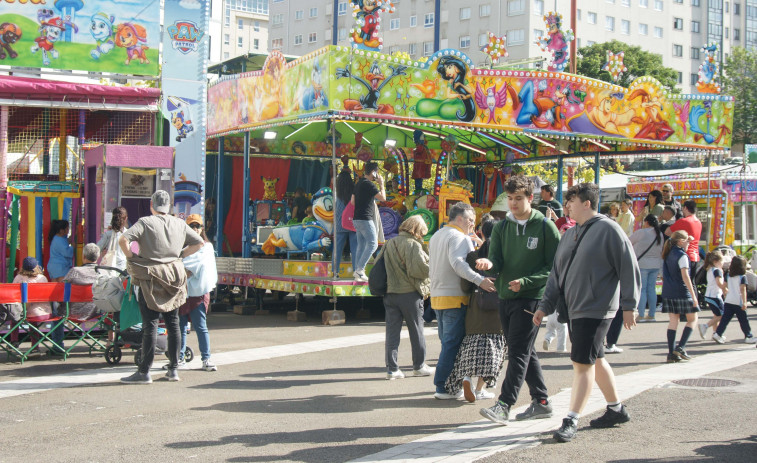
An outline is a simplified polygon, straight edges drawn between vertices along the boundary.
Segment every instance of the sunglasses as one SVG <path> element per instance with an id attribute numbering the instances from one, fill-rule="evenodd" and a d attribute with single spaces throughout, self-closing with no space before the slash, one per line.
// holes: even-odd
<path id="1" fill-rule="evenodd" d="M 192 223 L 194 224 L 190 224 L 189 227 L 193 229 L 201 229 L 202 227 L 202 226 L 196 223 Z"/>

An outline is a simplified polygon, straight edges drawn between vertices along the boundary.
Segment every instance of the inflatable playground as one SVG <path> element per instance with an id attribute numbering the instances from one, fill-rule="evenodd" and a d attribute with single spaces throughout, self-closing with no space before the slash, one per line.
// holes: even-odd
<path id="1" fill-rule="evenodd" d="M 329 204 L 333 204 L 332 180 L 345 165 L 358 176 L 365 161 L 378 161 L 392 197 L 380 205 L 384 235 L 390 237 L 407 214 L 421 214 L 432 232 L 445 224 L 447 207 L 457 201 L 469 201 L 480 213 L 487 212 L 515 165 L 527 163 L 555 163 L 560 180 L 570 159 L 590 160 L 599 179 L 600 163 L 608 158 L 665 155 L 704 157 L 730 149 L 734 99 L 716 94 L 679 95 L 670 93 L 651 77 L 639 77 L 627 88 L 605 82 L 557 71 L 477 69 L 463 52 L 449 49 L 437 52 L 424 63 L 351 47 L 328 47 L 290 62 L 274 51 L 261 70 L 222 77 L 208 91 L 207 165 L 216 167 L 216 240 L 223 243 L 224 257 L 218 258 L 219 284 L 331 298 L 370 296 L 367 284 L 343 277 L 352 273 L 346 256 L 337 270 L 333 243 L 321 240 L 331 232 Z M 263 243 L 289 222 L 291 212 L 283 198 L 300 185 L 313 195 L 314 220 L 321 231 L 308 234 L 312 239 L 297 243 L 277 239 L 272 253 L 261 252 Z M 561 197 L 562 181 L 558 181 L 558 201 Z"/>

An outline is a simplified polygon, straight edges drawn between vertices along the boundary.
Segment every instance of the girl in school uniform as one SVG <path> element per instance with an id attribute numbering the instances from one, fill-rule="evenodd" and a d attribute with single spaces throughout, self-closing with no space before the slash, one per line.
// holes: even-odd
<path id="1" fill-rule="evenodd" d="M 713 340 L 720 344 L 725 343 L 726 339 L 724 332 L 728 324 L 735 314 L 738 319 L 741 329 L 745 336 L 744 342 L 748 344 L 753 344 L 757 343 L 757 338 L 753 336 L 749 322 L 746 313 L 746 293 L 747 289 L 746 270 L 747 260 L 741 256 L 735 256 L 732 261 L 729 268 L 727 284 L 728 286 L 728 292 L 725 297 L 723 315 L 718 326 L 716 331 L 713 335 Z"/>

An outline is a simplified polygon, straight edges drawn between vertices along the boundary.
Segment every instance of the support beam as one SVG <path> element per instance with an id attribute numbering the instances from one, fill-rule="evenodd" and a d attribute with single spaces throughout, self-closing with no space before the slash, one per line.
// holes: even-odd
<path id="1" fill-rule="evenodd" d="M 559 156 L 557 162 L 557 179 L 556 198 L 558 202 L 563 203 L 563 175 L 564 173 L 563 156 Z"/>
<path id="2" fill-rule="evenodd" d="M 250 183 L 250 131 L 244 133 L 243 173 L 244 177 L 243 188 L 243 199 L 242 224 L 243 228 L 242 233 L 242 257 L 247 258 L 251 257 L 251 243 L 249 217 Z"/>
<path id="3" fill-rule="evenodd" d="M 216 176 L 216 207 L 215 214 L 216 232 L 215 241 L 216 245 L 215 249 L 217 258 L 223 256 L 223 190 L 223 162 L 225 137 L 219 137 L 218 142 L 218 150 Z"/>

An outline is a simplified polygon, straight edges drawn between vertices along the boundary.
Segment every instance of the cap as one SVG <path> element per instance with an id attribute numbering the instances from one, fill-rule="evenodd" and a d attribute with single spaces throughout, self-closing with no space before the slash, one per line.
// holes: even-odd
<path id="1" fill-rule="evenodd" d="M 192 214 L 187 217 L 186 222 L 189 226 L 190 225 L 194 223 L 198 224 L 202 226 L 203 222 L 202 218 L 200 214 Z"/>
<path id="2" fill-rule="evenodd" d="M 169 193 L 164 190 L 156 190 L 151 197 L 151 204 L 154 210 L 161 213 L 169 213 L 170 209 L 170 197 Z"/>
<path id="3" fill-rule="evenodd" d="M 38 266 L 38 261 L 33 257 L 29 256 L 24 259 L 23 262 L 22 266 L 24 270 L 29 271 L 34 271 Z"/>
<path id="4" fill-rule="evenodd" d="M 509 212 L 509 208 L 507 202 L 507 194 L 502 192 L 495 200 L 491 207 L 490 211 L 497 212 Z"/>

